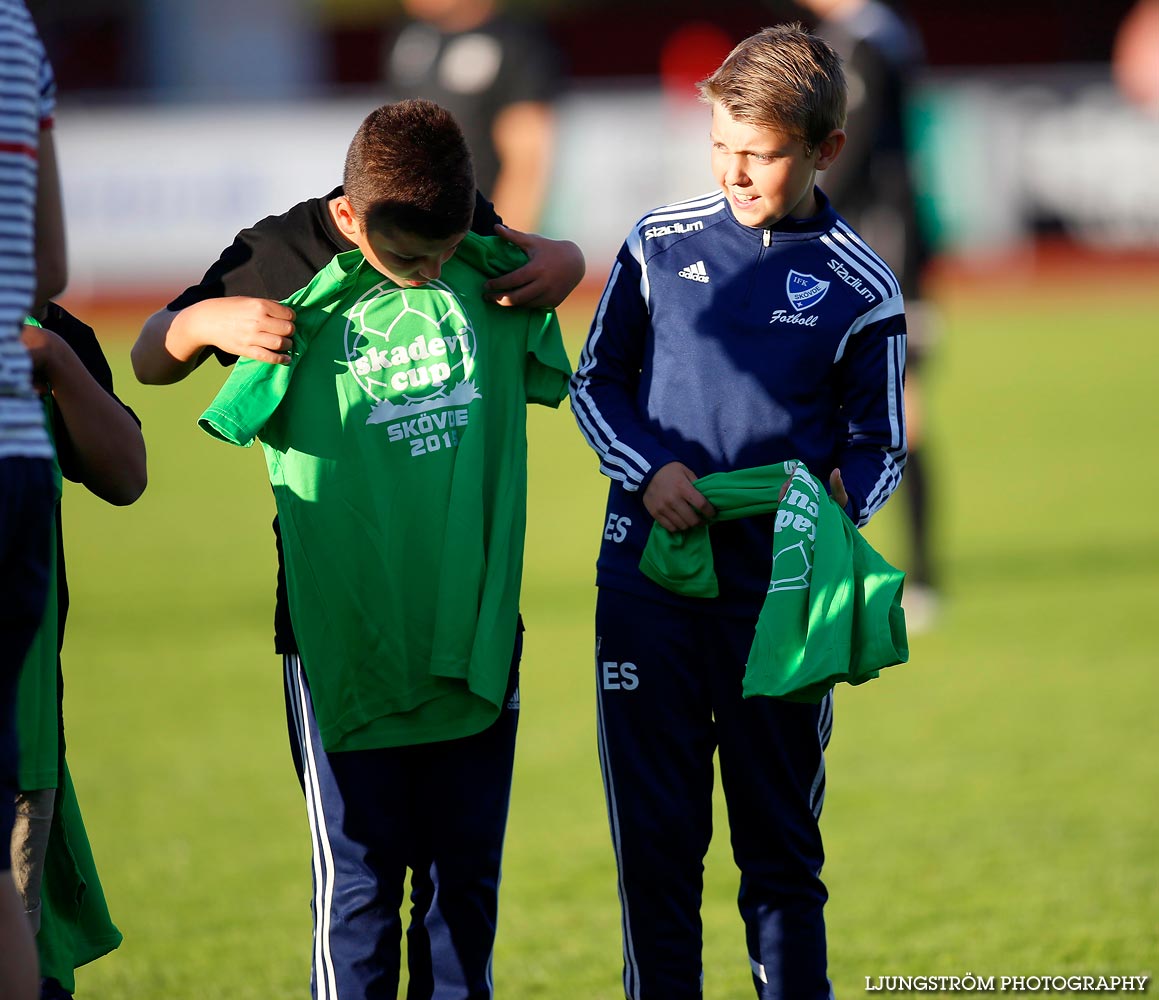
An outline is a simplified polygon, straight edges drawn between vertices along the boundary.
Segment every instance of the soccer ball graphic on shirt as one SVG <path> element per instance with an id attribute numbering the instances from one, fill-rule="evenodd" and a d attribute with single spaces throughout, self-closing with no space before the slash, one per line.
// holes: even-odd
<path id="1" fill-rule="evenodd" d="M 444 407 L 465 405 L 480 396 L 472 380 L 475 365 L 476 335 L 472 325 L 455 293 L 441 281 L 432 281 L 420 287 L 401 288 L 386 280 L 374 286 L 349 310 L 344 345 L 347 363 L 360 386 L 378 402 L 366 423 L 381 423 Z"/>

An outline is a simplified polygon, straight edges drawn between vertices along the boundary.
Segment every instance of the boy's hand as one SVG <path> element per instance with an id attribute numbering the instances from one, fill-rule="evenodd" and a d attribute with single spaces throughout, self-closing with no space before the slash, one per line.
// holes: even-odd
<path id="1" fill-rule="evenodd" d="M 25 324 L 22 331 L 22 341 L 31 356 L 33 371 L 33 387 L 40 396 L 46 395 L 50 392 L 55 367 L 61 350 L 71 350 L 59 335 L 50 330 Z"/>
<path id="2" fill-rule="evenodd" d="M 847 492 L 844 487 L 840 469 L 834 469 L 831 473 L 829 481 L 831 496 L 841 508 L 846 508 L 849 502 L 849 498 Z"/>
<path id="3" fill-rule="evenodd" d="M 843 484 L 843 480 L 839 469 L 834 469 L 831 473 L 829 482 L 831 496 L 842 508 L 846 507 L 850 501 Z M 778 495 L 778 503 L 782 502 L 792 482 L 792 476 L 783 483 Z"/>
<path id="4" fill-rule="evenodd" d="M 537 234 L 529 234 L 503 226 L 496 226 L 495 233 L 524 250 L 529 255 L 528 263 L 505 275 L 489 280 L 483 288 L 489 300 L 504 306 L 522 306 L 542 308 L 554 308 L 560 305 L 583 278 L 586 268 L 584 257 L 578 246 L 570 241 L 556 241 Z"/>
<path id="5" fill-rule="evenodd" d="M 687 467 L 679 462 L 670 462 L 659 469 L 649 483 L 644 493 L 643 502 L 648 512 L 662 527 L 671 532 L 681 531 L 709 521 L 717 515 L 716 509 L 692 484 L 698 477 Z"/>
<path id="6" fill-rule="evenodd" d="M 196 331 L 196 340 L 240 357 L 247 357 L 270 363 L 289 364 L 295 316 L 291 308 L 273 300 L 242 296 L 204 300 L 188 307 L 180 315 L 183 327 Z"/>

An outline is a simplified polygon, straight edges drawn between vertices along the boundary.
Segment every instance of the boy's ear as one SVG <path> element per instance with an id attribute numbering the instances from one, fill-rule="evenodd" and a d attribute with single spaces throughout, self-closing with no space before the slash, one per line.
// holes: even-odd
<path id="1" fill-rule="evenodd" d="M 820 171 L 828 168 L 834 162 L 846 143 L 846 133 L 840 129 L 833 129 L 818 145 L 815 151 L 816 157 L 816 169 Z"/>
<path id="2" fill-rule="evenodd" d="M 334 199 L 331 203 L 331 216 L 341 233 L 352 240 L 358 235 L 360 228 L 353 209 L 348 197 L 343 194 Z"/>

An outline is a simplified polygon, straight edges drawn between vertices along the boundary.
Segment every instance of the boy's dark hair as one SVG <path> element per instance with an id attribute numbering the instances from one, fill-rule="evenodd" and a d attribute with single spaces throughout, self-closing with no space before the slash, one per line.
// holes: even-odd
<path id="1" fill-rule="evenodd" d="M 697 85 L 703 101 L 720 104 L 734 120 L 785 134 L 801 142 L 811 151 L 835 129 L 843 128 L 846 119 L 847 85 L 839 56 L 826 41 L 810 33 L 798 22 L 766 28 L 738 44 L 714 73 Z"/>
<path id="2" fill-rule="evenodd" d="M 475 183 L 471 156 L 462 131 L 450 113 L 430 100 L 414 99 L 381 106 L 364 118 L 349 147 L 344 168 L 344 191 L 359 222 L 367 229 L 396 229 L 429 239 L 442 239 L 470 230 L 475 204 Z"/>

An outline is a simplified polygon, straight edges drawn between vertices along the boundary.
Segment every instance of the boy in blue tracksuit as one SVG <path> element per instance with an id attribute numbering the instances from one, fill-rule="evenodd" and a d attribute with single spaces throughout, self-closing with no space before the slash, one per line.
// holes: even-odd
<path id="1" fill-rule="evenodd" d="M 597 575 L 596 647 L 600 756 L 618 869 L 623 928 L 625 993 L 634 1000 L 683 1000 L 702 996 L 700 905 L 703 861 L 710 839 L 714 749 L 719 750 L 734 856 L 741 873 L 739 903 L 758 997 L 812 1000 L 829 997 L 823 915 L 822 846 L 818 821 L 825 790 L 823 753 L 832 725 L 832 696 L 815 705 L 742 697 L 741 684 L 756 619 L 769 587 L 773 516 L 717 524 L 710 535 L 721 595 L 711 600 L 679 597 L 649 581 L 638 566 L 653 521 L 678 532 L 716 514 L 694 483 L 699 476 L 797 459 L 828 480 L 834 497 L 861 526 L 896 489 L 907 452 L 902 403 L 906 331 L 900 289 L 888 266 L 840 219 L 814 181 L 843 149 L 846 94 L 839 58 L 827 44 L 795 25 L 767 29 L 742 42 L 699 88 L 712 109 L 711 164 L 718 191 L 648 213 L 629 235 L 612 270 L 570 390 L 577 422 L 611 481 Z"/>

